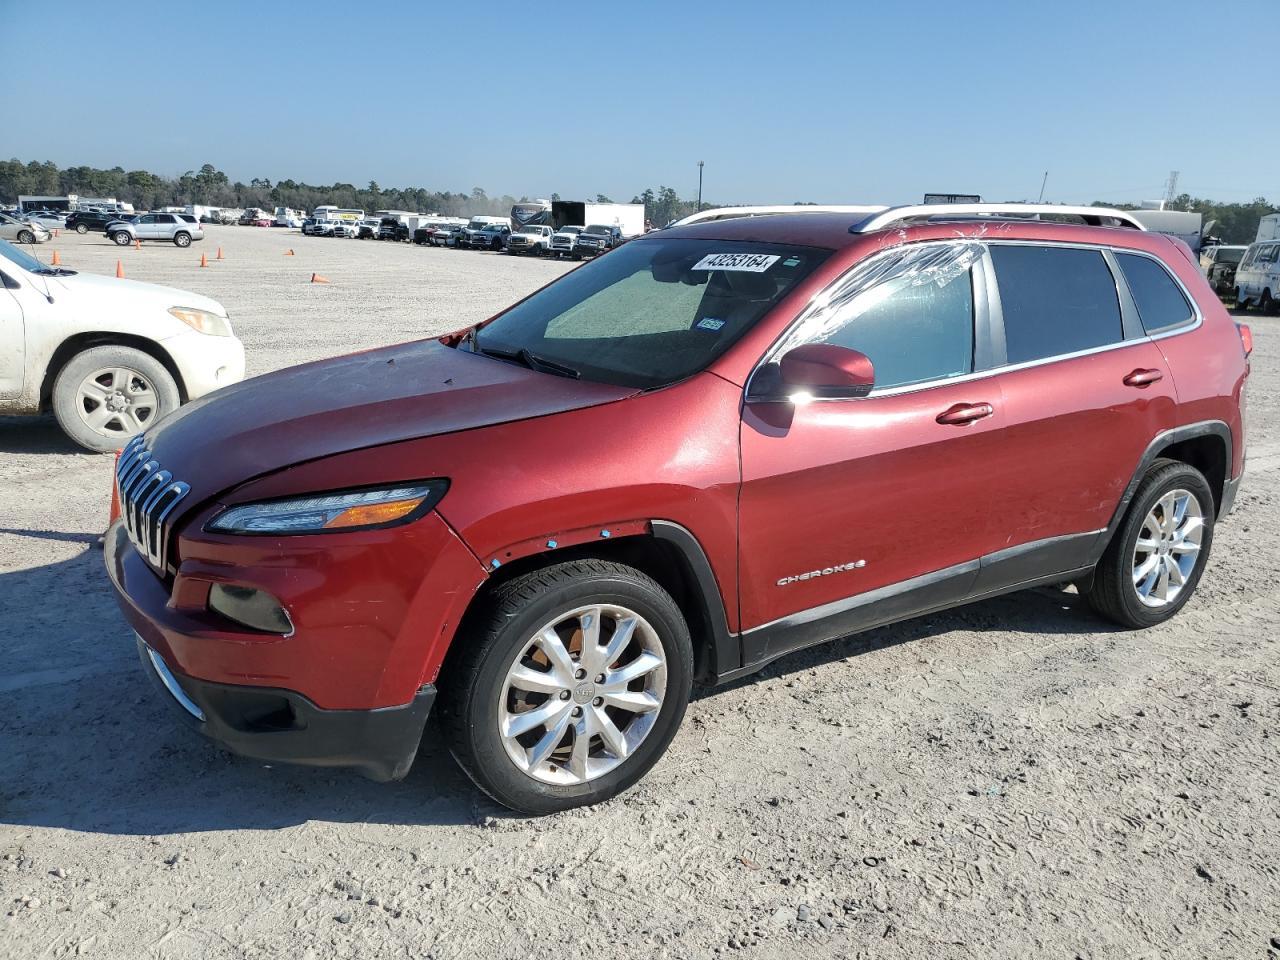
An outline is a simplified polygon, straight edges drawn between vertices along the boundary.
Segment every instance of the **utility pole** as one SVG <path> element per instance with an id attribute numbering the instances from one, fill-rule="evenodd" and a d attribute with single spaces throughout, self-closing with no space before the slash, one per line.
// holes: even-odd
<path id="1" fill-rule="evenodd" d="M 1049 171 L 1045 171 L 1042 181 L 1039 197 L 1037 203 L 1043 203 L 1045 188 Z"/>
<path id="2" fill-rule="evenodd" d="M 1170 171 L 1165 197 L 1161 204 L 1160 210 L 1164 210 L 1168 204 L 1172 203 L 1176 196 L 1176 191 L 1179 175 L 1179 171 Z"/>
<path id="3" fill-rule="evenodd" d="M 701 212 L 702 202 L 703 170 L 704 163 L 701 159 L 697 162 L 698 170 L 698 182 L 697 205 L 697 211 Z"/>

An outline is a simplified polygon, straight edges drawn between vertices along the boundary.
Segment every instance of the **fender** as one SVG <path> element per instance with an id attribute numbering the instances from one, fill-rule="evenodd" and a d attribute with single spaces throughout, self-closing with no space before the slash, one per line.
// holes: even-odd
<path id="1" fill-rule="evenodd" d="M 1233 439 L 1230 428 L 1225 422 L 1218 420 L 1208 420 L 1172 428 L 1156 435 L 1142 455 L 1108 525 L 1099 535 L 1089 554 L 1090 562 L 1096 564 L 1101 558 L 1115 533 L 1118 529 L 1143 477 L 1152 464 L 1164 450 L 1176 443 L 1202 436 L 1215 436 L 1223 441 L 1226 457 L 1224 488 L 1221 492 L 1221 506 L 1219 517 L 1224 516 L 1230 511 L 1239 480 L 1230 476 L 1233 459 Z"/>
<path id="2" fill-rule="evenodd" d="M 743 663 L 739 637 L 729 630 L 723 596 L 706 553 L 697 539 L 687 528 L 671 520 L 646 520 L 621 521 L 553 533 L 512 544 L 489 555 L 476 557 L 491 575 L 508 563 L 540 554 L 549 554 L 572 547 L 629 537 L 650 536 L 671 546 L 682 560 L 684 580 L 690 587 L 701 615 L 701 631 L 709 640 L 713 661 L 706 672 L 716 680 L 739 669 Z"/>

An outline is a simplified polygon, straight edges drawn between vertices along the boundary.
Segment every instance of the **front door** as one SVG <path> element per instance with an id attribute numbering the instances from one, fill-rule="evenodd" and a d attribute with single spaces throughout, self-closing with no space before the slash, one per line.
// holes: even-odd
<path id="1" fill-rule="evenodd" d="M 979 559 L 989 548 L 988 519 L 1003 403 L 996 376 L 984 375 L 985 248 L 968 240 L 900 248 L 857 266 L 841 280 L 825 306 L 800 322 L 769 359 L 805 342 L 829 342 L 856 349 L 870 357 L 875 367 L 875 389 L 864 399 L 781 403 L 747 402 L 741 430 L 740 575 L 744 665 L 758 663 L 787 651 L 964 598 L 976 579 Z"/>

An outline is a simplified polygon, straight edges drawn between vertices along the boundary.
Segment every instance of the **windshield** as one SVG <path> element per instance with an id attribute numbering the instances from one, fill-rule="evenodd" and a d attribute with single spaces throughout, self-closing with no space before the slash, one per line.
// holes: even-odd
<path id="1" fill-rule="evenodd" d="M 40 272 L 47 269 L 46 265 L 4 240 L 0 240 L 0 255 L 28 272 Z"/>
<path id="2" fill-rule="evenodd" d="M 611 232 L 611 228 L 607 226 L 597 225 L 587 226 L 584 232 L 591 234 L 599 234 L 606 235 Z"/>
<path id="3" fill-rule="evenodd" d="M 1231 264 L 1239 264 L 1245 251 L 1244 248 L 1231 249 L 1227 248 L 1221 248 L 1216 253 L 1215 258 L 1217 262 Z"/>
<path id="4" fill-rule="evenodd" d="M 580 226 L 566 226 L 561 228 L 560 232 L 570 234 L 579 234 L 583 232 L 584 228 Z"/>
<path id="5" fill-rule="evenodd" d="M 624 246 L 577 269 L 502 314 L 476 333 L 473 344 L 477 351 L 516 356 L 523 349 L 544 361 L 578 370 L 585 379 L 649 388 L 670 384 L 694 374 L 722 353 L 831 253 L 827 250 L 765 243 L 678 239 L 647 239 Z"/>

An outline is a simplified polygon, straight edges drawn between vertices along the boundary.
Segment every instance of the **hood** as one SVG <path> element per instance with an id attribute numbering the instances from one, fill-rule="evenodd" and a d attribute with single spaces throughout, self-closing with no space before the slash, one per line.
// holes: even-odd
<path id="1" fill-rule="evenodd" d="M 190 484 L 193 504 L 251 479 L 299 463 L 343 452 L 563 412 L 622 399 L 639 391 L 634 388 L 572 380 L 447 347 L 435 339 L 404 344 L 296 366 L 228 386 L 180 409 L 146 433 L 154 458 L 177 478 Z"/>
<path id="2" fill-rule="evenodd" d="M 102 305 L 104 300 L 126 301 L 132 311 L 140 307 L 154 306 L 163 312 L 174 306 L 191 307 L 224 316 L 228 315 L 224 307 L 212 298 L 171 287 L 86 273 L 78 273 L 71 276 L 40 276 L 40 280 L 47 281 L 49 292 L 56 297 L 63 296 Z"/>

